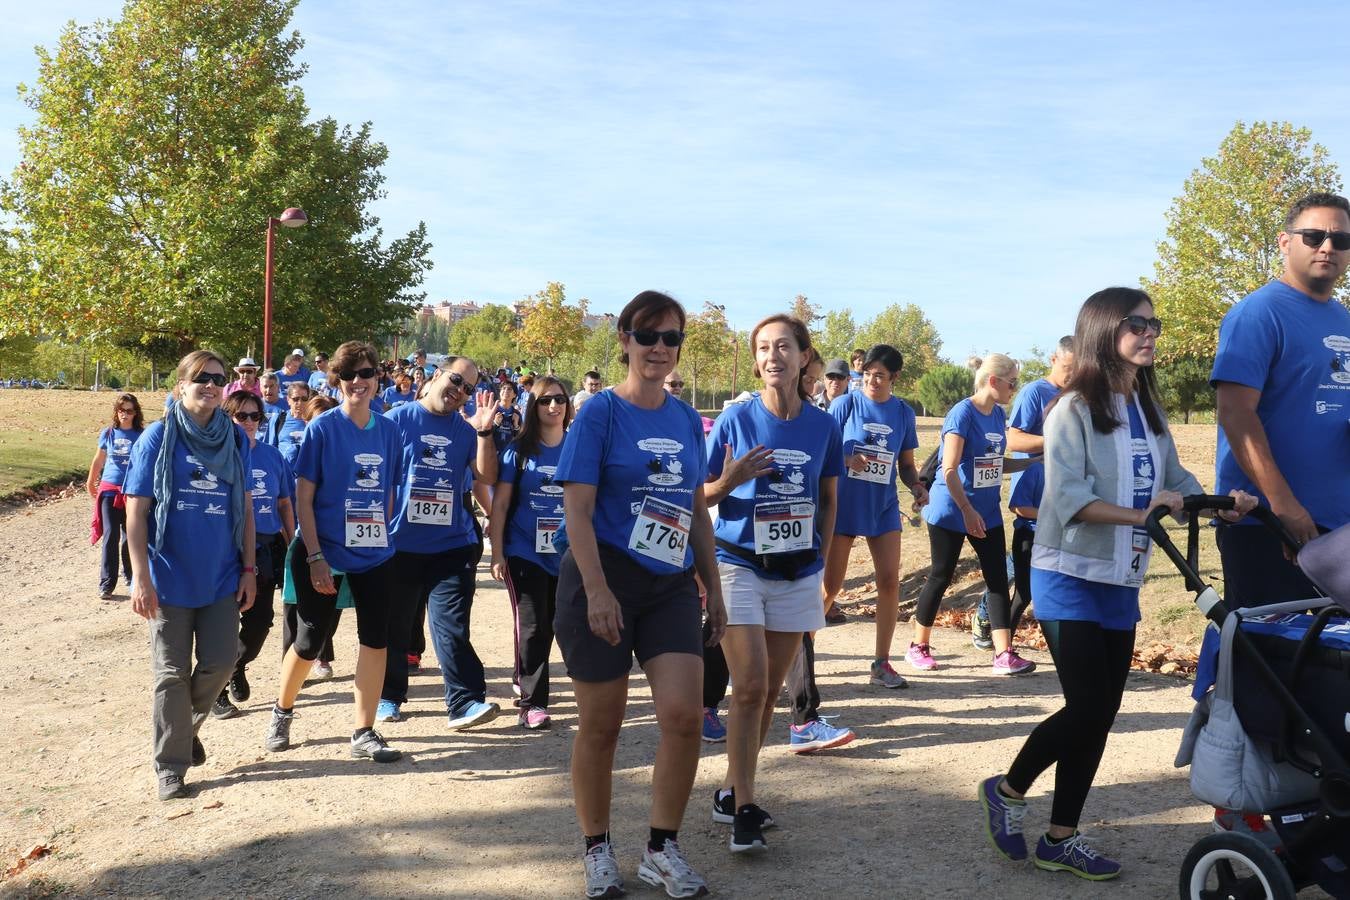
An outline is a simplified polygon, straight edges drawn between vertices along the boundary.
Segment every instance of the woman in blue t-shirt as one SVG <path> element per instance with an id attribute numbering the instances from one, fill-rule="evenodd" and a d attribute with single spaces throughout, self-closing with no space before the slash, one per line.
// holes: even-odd
<path id="1" fill-rule="evenodd" d="M 1056 765 L 1053 806 L 1048 829 L 1034 851 L 1035 866 L 1052 871 L 1066 871 L 1090 880 L 1107 880 L 1119 874 L 1121 864 L 1090 848 L 1076 829 L 1121 700 L 1130 667 L 1139 612 L 1138 598 L 1152 546 L 1143 525 L 1150 512 L 1160 505 L 1178 511 L 1184 494 L 1203 493 L 1200 483 L 1180 465 L 1158 395 L 1153 367 L 1156 341 L 1163 327 L 1146 292 L 1129 288 L 1108 288 L 1089 297 L 1078 314 L 1074 338 L 1075 370 L 1070 392 L 1061 397 L 1045 421 L 1044 499 L 1040 506 L 1032 562 L 1032 588 L 1040 621 L 1065 698 L 1065 706 L 1035 727 L 1006 774 L 990 777 L 979 785 L 988 838 L 1001 855 L 1018 861 L 1028 856 L 1021 825 L 1026 812 L 1025 795 L 1041 772 Z M 1256 497 L 1233 490 L 1238 509 L 1219 515 L 1233 522 L 1256 506 Z"/>
<path id="2" fill-rule="evenodd" d="M 122 490 L 133 446 L 144 431 L 144 416 L 138 400 L 132 393 L 121 393 L 114 401 L 111 422 L 100 434 L 97 449 L 90 466 L 86 488 L 94 502 L 91 543 L 102 539 L 100 580 L 99 584 L 100 600 L 110 600 L 118 579 L 120 562 L 122 576 L 130 589 L 131 571 L 126 531 L 125 502 Z"/>
<path id="3" fill-rule="evenodd" d="M 549 657 L 552 645 L 560 557 L 552 542 L 562 521 L 562 487 L 553 483 L 572 413 L 568 392 L 556 377 L 544 374 L 536 381 L 520 435 L 502 451 L 489 525 L 492 549 L 491 570 L 493 577 L 506 584 L 516 624 L 515 680 L 518 687 L 518 724 L 532 730 L 550 727 L 548 709 L 550 698 Z"/>
<path id="4" fill-rule="evenodd" d="M 903 355 L 891 345 L 877 344 L 861 358 L 861 387 L 833 400 L 829 412 L 841 429 L 847 474 L 840 480 L 835 535 L 826 558 L 824 581 L 825 608 L 828 612 L 841 590 L 855 536 L 865 536 L 875 569 L 877 592 L 875 647 L 869 682 L 887 688 L 904 688 L 906 683 L 889 662 L 900 600 L 901 531 L 897 479 L 911 491 L 916 509 L 927 503 L 927 492 L 919 478 L 913 455 L 918 445 L 914 411 L 892 392 L 903 367 Z"/>
<path id="5" fill-rule="evenodd" d="M 517 404 L 519 392 L 515 384 L 506 381 L 498 388 L 498 405 L 493 417 L 494 441 L 499 454 L 518 434 L 523 424 L 523 415 Z"/>
<path id="6" fill-rule="evenodd" d="M 393 378 L 394 384 L 383 391 L 381 396 L 384 406 L 384 411 L 388 412 L 405 403 L 412 402 L 417 398 L 412 386 L 412 379 L 405 369 L 399 369 L 394 372 Z"/>
<path id="7" fill-rule="evenodd" d="M 722 646 L 734 685 L 727 729 L 727 775 L 713 799 L 713 821 L 733 825 L 729 848 L 733 853 L 765 849 L 763 830 L 774 820 L 755 803 L 755 769 L 785 675 L 801 647 L 802 635 L 825 627 L 821 595 L 823 557 L 835 529 L 836 488 L 843 467 L 841 437 L 830 416 L 812 405 L 801 378 L 814 358 L 809 332 L 800 320 L 781 313 L 757 323 L 750 336 L 756 374 L 764 386 L 747 401 L 733 406 L 717 419 L 708 438 L 709 481 L 705 488 L 708 501 L 719 508 L 715 529 L 719 573 L 727 606 L 727 627 Z"/>
<path id="8" fill-rule="evenodd" d="M 931 571 L 918 597 L 913 637 L 906 658 L 918 670 L 929 671 L 938 668 L 930 649 L 931 630 L 944 594 L 949 586 L 964 543 L 969 542 L 977 555 L 988 594 L 987 605 L 994 647 L 993 673 L 999 675 L 1030 674 L 1036 665 L 1018 655 L 1012 647 L 1005 535 L 1000 500 L 1006 442 L 1006 415 L 1003 408 L 1015 394 L 1019 364 L 1004 354 L 992 353 L 979 363 L 975 376 L 975 393 L 951 408 L 943 422 L 938 460 L 939 470 L 924 517 L 929 527 Z"/>
<path id="9" fill-rule="evenodd" d="M 151 424 L 134 446 L 124 488 L 133 577 L 132 610 L 150 622 L 152 666 L 154 676 L 153 753 L 159 796 L 164 801 L 187 796 L 186 769 L 204 762 L 206 753 L 195 733 L 235 668 L 239 614 L 252 606 L 256 587 L 254 519 L 247 489 L 250 455 L 247 439 L 220 408 L 226 378 L 224 361 L 212 352 L 199 350 L 186 355 L 178 365 L 177 399 L 161 421 Z"/>
<path id="10" fill-rule="evenodd" d="M 569 433 L 554 480 L 564 484 L 565 533 L 557 538 L 570 544 L 560 563 L 555 630 L 580 712 L 571 765 L 574 800 L 586 847 L 584 858 L 588 896 L 618 896 L 623 884 L 608 837 L 614 755 L 627 701 L 629 672 L 634 654 L 644 669 L 652 692 L 660 737 L 653 774 L 651 828 L 638 874 L 646 883 L 664 886 L 670 896 L 687 897 L 706 890 L 706 882 L 686 863 L 676 838 L 697 770 L 702 712 L 702 620 L 695 566 L 706 588 L 712 644 L 721 640 L 725 615 L 703 485 L 707 469 L 701 421 L 695 410 L 664 392 L 664 380 L 678 362 L 686 319 L 684 310 L 671 296 L 644 290 L 625 306 L 616 323 L 626 379 L 586 403 Z"/>
<path id="11" fill-rule="evenodd" d="M 394 552 L 388 533 L 393 507 L 393 492 L 402 475 L 402 446 L 396 425 L 370 409 L 376 397 L 379 356 L 373 345 L 350 340 L 335 350 L 327 372 L 328 386 L 339 391 L 342 405 L 318 415 L 307 425 L 295 464 L 298 535 L 290 547 L 288 576 L 296 595 L 297 633 L 282 662 L 278 698 L 273 708 L 265 745 L 272 752 L 289 749 L 294 703 L 313 663 L 330 635 L 339 591 L 349 592 L 356 611 L 359 648 L 354 680 L 355 724 L 350 747 L 351 757 L 389 763 L 401 757 L 373 727 L 384 676 L 389 624 L 389 564 Z"/>

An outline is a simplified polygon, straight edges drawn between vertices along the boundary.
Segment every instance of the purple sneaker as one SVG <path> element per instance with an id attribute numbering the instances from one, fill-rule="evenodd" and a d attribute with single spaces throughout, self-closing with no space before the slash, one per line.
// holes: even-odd
<path id="1" fill-rule="evenodd" d="M 930 647 L 927 643 L 921 644 L 910 643 L 906 656 L 907 661 L 915 668 L 922 671 L 931 671 L 937 669 L 938 665 L 932 656 Z"/>
<path id="2" fill-rule="evenodd" d="M 1025 801 L 1006 797 L 997 790 L 1003 776 L 993 776 L 980 783 L 979 797 L 986 816 L 986 833 L 991 843 L 998 852 L 1010 860 L 1020 861 L 1027 859 L 1027 848 L 1023 833 L 1023 821 L 1027 808 Z"/>
<path id="3" fill-rule="evenodd" d="M 1036 664 L 1019 656 L 1012 648 L 995 655 L 992 666 L 992 673 L 996 675 L 1016 675 L 1029 674 L 1035 671 Z"/>
<path id="4" fill-rule="evenodd" d="M 1119 863 L 1104 856 L 1089 846 L 1080 833 L 1076 832 L 1071 836 L 1058 843 L 1051 843 L 1045 834 L 1040 838 L 1035 852 L 1034 865 L 1038 868 L 1050 871 L 1065 871 L 1091 881 L 1103 881 L 1117 877 L 1122 869 Z"/>

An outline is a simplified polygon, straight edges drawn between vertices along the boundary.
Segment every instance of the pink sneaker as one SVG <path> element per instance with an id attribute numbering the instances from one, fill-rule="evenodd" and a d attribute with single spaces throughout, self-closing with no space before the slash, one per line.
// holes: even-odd
<path id="1" fill-rule="evenodd" d="M 915 668 L 922 671 L 931 671 L 937 669 L 938 665 L 931 654 L 929 643 L 920 644 L 910 643 L 906 656 L 907 661 Z"/>
<path id="2" fill-rule="evenodd" d="M 996 655 L 993 662 L 992 671 L 994 675 L 1015 675 L 1028 674 L 1035 671 L 1036 664 L 1017 655 L 1012 648 Z"/>
<path id="3" fill-rule="evenodd" d="M 518 718 L 518 725 L 531 730 L 540 730 L 549 728 L 551 724 L 551 718 L 544 708 L 530 707 L 521 711 Z"/>

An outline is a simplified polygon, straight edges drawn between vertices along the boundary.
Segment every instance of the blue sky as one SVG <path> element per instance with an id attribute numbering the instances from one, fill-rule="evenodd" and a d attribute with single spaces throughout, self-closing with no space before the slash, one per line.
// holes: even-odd
<path id="1" fill-rule="evenodd" d="M 1347 17 L 1328 8 L 1282 22 L 1271 7 L 1254 3 L 1137 3 L 1106 10 L 1076 3 L 980 4 L 357 2 L 303 0 L 293 23 L 306 40 L 304 89 L 312 114 L 354 124 L 369 120 L 389 149 L 387 197 L 376 209 L 390 235 L 426 221 L 434 247 L 428 299 L 515 301 L 555 279 L 597 311 L 616 311 L 641 288 L 668 289 L 694 311 L 706 300 L 726 305 L 733 324 L 744 328 L 803 293 L 826 309 L 849 308 L 860 323 L 891 302 L 915 302 L 935 322 L 951 359 L 994 349 L 1019 355 L 1070 330 L 1078 305 L 1092 290 L 1149 275 L 1171 199 L 1237 120 L 1285 120 L 1308 127 L 1338 162 L 1350 151 L 1350 126 L 1338 91 L 1348 67 L 1321 34 L 1343 32 Z M 34 43 L 53 44 L 63 21 L 118 15 L 120 2 L 58 0 L 18 7 L 11 1 L 0 43 L 0 86 L 35 79 Z M 7 88 L 0 92 L 0 172 L 18 162 L 14 128 L 29 115 Z"/>

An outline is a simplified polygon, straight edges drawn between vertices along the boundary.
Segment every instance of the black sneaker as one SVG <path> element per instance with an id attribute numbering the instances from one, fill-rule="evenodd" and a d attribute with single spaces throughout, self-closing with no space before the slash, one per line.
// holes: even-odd
<path id="1" fill-rule="evenodd" d="M 198 737 L 193 736 L 192 748 L 191 765 L 194 767 L 203 765 L 206 760 L 206 752 L 202 743 Z"/>
<path id="2" fill-rule="evenodd" d="M 290 746 L 290 729 L 294 714 L 283 712 L 274 705 L 265 741 L 266 749 L 273 752 L 288 750 Z"/>
<path id="3" fill-rule="evenodd" d="M 733 821 L 733 832 L 728 846 L 732 853 L 757 852 L 764 851 L 767 847 L 762 830 L 762 822 L 768 816 L 754 804 L 748 804 L 738 809 Z"/>
<path id="4" fill-rule="evenodd" d="M 993 648 L 991 622 L 988 616 L 987 608 L 988 592 L 985 591 L 978 606 L 975 614 L 971 619 L 972 645 L 977 648 L 987 650 Z"/>
<path id="5" fill-rule="evenodd" d="M 182 776 L 171 772 L 165 772 L 158 775 L 158 798 L 162 801 L 186 798 L 190 796 L 190 792 Z"/>
<path id="6" fill-rule="evenodd" d="M 211 710 L 211 714 L 214 718 L 223 720 L 233 718 L 239 716 L 241 712 L 238 707 L 231 702 L 226 691 L 222 691 L 214 702 Z"/>
<path id="7" fill-rule="evenodd" d="M 242 667 L 236 670 L 229 683 L 229 692 L 232 699 L 237 703 L 242 703 L 248 701 L 251 694 L 250 686 L 246 678 L 245 672 Z"/>
<path id="8" fill-rule="evenodd" d="M 376 762 L 385 763 L 392 762 L 400 759 L 402 755 L 400 751 L 392 749 L 381 735 L 373 729 L 367 729 L 353 736 L 351 744 L 351 757 L 357 759 L 368 759 Z"/>
<path id="9" fill-rule="evenodd" d="M 714 789 L 712 820 L 719 824 L 734 824 L 736 813 L 734 789 L 723 795 L 721 789 Z M 765 811 L 756 805 L 751 805 L 758 817 L 758 824 L 761 830 L 766 830 L 774 827 L 775 823 L 771 816 Z"/>

